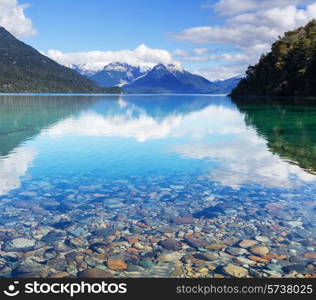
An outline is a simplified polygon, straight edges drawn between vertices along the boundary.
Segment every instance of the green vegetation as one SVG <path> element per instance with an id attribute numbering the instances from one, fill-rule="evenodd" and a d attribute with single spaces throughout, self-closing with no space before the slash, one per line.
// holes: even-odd
<path id="1" fill-rule="evenodd" d="M 102 88 L 96 85 L 89 79 L 72 70 L 61 65 L 43 55 L 33 48 L 18 40 L 1 26 L 0 29 L 0 93 L 121 93 L 120 89 L 116 87 L 110 88 Z"/>
<path id="2" fill-rule="evenodd" d="M 281 99 L 259 98 L 248 99 L 241 97 L 233 99 L 241 112 L 245 114 L 245 121 L 248 126 L 255 128 L 259 136 L 263 137 L 267 141 L 267 145 L 271 152 L 291 163 L 299 166 L 304 169 L 309 173 L 316 174 L 316 112 L 315 99 L 303 98 L 297 98 L 293 99 L 285 98 Z"/>
<path id="3" fill-rule="evenodd" d="M 246 76 L 232 92 L 232 97 L 247 96 L 300 96 L 307 97 L 316 96 L 316 20 L 313 20 L 305 26 L 293 31 L 285 33 L 284 37 L 280 38 L 272 45 L 272 50 L 267 54 L 262 56 L 258 64 L 254 66 L 250 66 L 246 72 Z"/>
<path id="4" fill-rule="evenodd" d="M 0 104 L 1 108 L 0 113 L 0 156 L 5 156 L 25 141 L 39 134 L 44 128 L 48 128 L 54 124 L 71 116 L 75 116 L 92 105 L 102 97 L 93 97 L 84 95 L 79 97 L 70 95 L 64 96 L 40 96 L 26 95 L 10 96 L 4 95 L 0 97 Z"/>

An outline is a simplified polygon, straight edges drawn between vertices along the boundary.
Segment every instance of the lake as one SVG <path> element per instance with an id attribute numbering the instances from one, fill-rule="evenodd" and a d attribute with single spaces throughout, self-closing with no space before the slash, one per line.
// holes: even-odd
<path id="1" fill-rule="evenodd" d="M 98 276 L 131 277 L 309 277 L 316 273 L 316 184 L 316 108 L 311 101 L 283 100 L 283 104 L 275 100 L 233 100 L 227 96 L 207 95 L 119 95 L 97 96 L 67 95 L 26 95 L 12 96 L 2 95 L 0 101 L 0 277 L 76 277 L 97 268 Z"/>

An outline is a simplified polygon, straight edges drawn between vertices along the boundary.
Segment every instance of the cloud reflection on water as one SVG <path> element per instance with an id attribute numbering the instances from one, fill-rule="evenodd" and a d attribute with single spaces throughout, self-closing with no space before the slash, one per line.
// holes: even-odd
<path id="1" fill-rule="evenodd" d="M 0 195 L 4 195 L 11 190 L 15 189 L 20 187 L 21 183 L 21 177 L 26 175 L 28 169 L 34 160 L 36 156 L 36 152 L 33 148 L 21 146 L 7 156 L 5 157 L 0 157 Z"/>
<path id="2" fill-rule="evenodd" d="M 138 151 L 150 151 L 145 153 L 149 157 L 155 157 L 162 148 L 155 148 L 155 144 L 149 144 L 157 141 L 163 146 L 165 151 L 173 156 L 176 152 L 180 158 L 190 158 L 204 161 L 209 171 L 207 175 L 210 179 L 231 187 L 237 188 L 244 184 L 258 183 L 268 187 L 289 187 L 293 185 L 293 176 L 301 182 L 308 182 L 316 179 L 316 177 L 298 166 L 283 159 L 270 151 L 264 138 L 258 135 L 255 129 L 245 124 L 245 116 L 227 97 L 211 98 L 196 96 L 181 102 L 181 98 L 173 98 L 172 101 L 179 101 L 167 107 L 169 99 L 162 99 L 156 102 L 141 102 L 139 98 L 122 97 L 117 101 L 101 100 L 91 107 L 64 118 L 45 129 L 41 130 L 37 137 L 18 147 L 7 156 L 0 158 L 0 196 L 20 186 L 20 178 L 27 173 L 29 166 L 33 163 L 35 168 L 40 171 L 48 155 L 47 151 L 54 151 L 53 146 L 58 139 L 72 136 L 70 148 L 64 149 L 63 139 L 60 140 L 59 149 L 61 156 L 52 161 L 58 172 L 63 172 L 63 151 L 74 149 L 80 154 L 88 149 L 75 146 L 76 137 L 80 136 L 89 145 L 91 137 L 100 137 L 96 142 L 102 143 L 95 145 L 89 154 L 83 157 L 87 160 L 92 159 L 97 160 L 99 154 L 105 164 L 107 159 L 111 161 L 113 167 L 122 163 L 118 154 L 113 153 L 111 146 L 118 142 L 105 138 L 132 139 L 133 142 L 124 143 L 124 155 L 129 160 L 136 161 L 142 152 L 134 154 Z M 111 158 L 107 158 L 102 151 L 101 145 L 107 139 L 106 147 L 111 151 Z M 147 144 L 140 148 L 135 146 L 135 142 Z M 38 150 L 41 162 L 34 159 Z M 47 148 L 40 148 L 43 144 Z M 69 164 L 74 163 L 69 159 Z"/>
<path id="3" fill-rule="evenodd" d="M 266 140 L 258 136 L 254 128 L 245 126 L 244 115 L 239 112 L 237 108 L 218 105 L 210 105 L 200 110 L 184 114 L 180 112 L 171 114 L 161 119 L 156 118 L 146 113 L 146 111 L 121 100 L 119 106 L 124 109 L 125 113 L 110 115 L 104 115 L 91 111 L 76 118 L 69 118 L 59 123 L 47 130 L 46 134 L 52 137 L 57 137 L 66 134 L 93 136 L 105 136 L 135 139 L 139 142 L 145 142 L 155 139 L 175 139 L 175 144 L 168 149 L 178 153 L 184 157 L 209 160 L 218 163 L 218 167 L 211 170 L 209 176 L 211 180 L 217 181 L 227 186 L 236 188 L 243 184 L 256 183 L 271 187 L 289 187 L 293 185 L 291 179 L 294 175 L 301 181 L 305 182 L 315 180 L 315 176 L 308 173 L 297 165 L 288 162 L 273 153 L 268 149 Z"/>
<path id="4" fill-rule="evenodd" d="M 241 138 L 237 137 L 229 142 L 217 142 L 210 144 L 201 144 L 201 143 L 181 145 L 175 146 L 173 149 L 185 157 L 214 160 L 219 162 L 219 167 L 210 171 L 209 178 L 219 182 L 226 186 L 237 188 L 244 184 L 254 183 L 263 185 L 269 187 L 289 187 L 293 186 L 292 175 L 296 176 L 301 181 L 305 182 L 315 180 L 316 176 L 308 173 L 298 166 L 282 160 L 279 156 L 271 153 L 266 146 L 266 141 L 250 134 Z"/>

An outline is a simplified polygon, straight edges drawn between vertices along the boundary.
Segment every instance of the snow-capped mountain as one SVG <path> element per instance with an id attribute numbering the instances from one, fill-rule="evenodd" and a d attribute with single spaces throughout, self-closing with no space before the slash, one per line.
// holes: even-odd
<path id="1" fill-rule="evenodd" d="M 122 86 L 123 90 L 129 93 L 195 93 L 204 94 L 208 93 L 212 93 L 216 86 L 205 78 L 201 76 L 193 74 L 185 70 L 180 66 L 172 64 L 166 65 L 158 64 L 144 75 L 130 83 Z"/>
<path id="2" fill-rule="evenodd" d="M 97 72 L 89 77 L 93 80 L 99 85 L 103 87 L 114 86 L 121 86 L 129 83 L 133 81 L 137 78 L 145 74 L 145 72 L 138 66 L 134 66 L 124 63 L 117 62 L 113 62 L 105 66 L 101 71 Z"/>
<path id="3" fill-rule="evenodd" d="M 184 70 L 181 65 L 175 64 L 169 64 L 165 65 L 160 63 L 161 64 L 157 64 L 153 69 L 158 70 L 166 70 L 175 75 L 178 73 L 176 72 L 184 72 Z"/>
<path id="4" fill-rule="evenodd" d="M 73 65 L 68 65 L 66 66 L 76 71 L 82 75 L 87 76 L 85 77 L 90 77 L 97 73 L 97 71 L 91 70 L 88 66 L 84 65 L 72 64 Z"/>
<path id="5" fill-rule="evenodd" d="M 122 87 L 126 93 L 181 93 L 188 94 L 192 93 L 203 94 L 228 94 L 237 85 L 241 78 L 237 77 L 221 81 L 217 81 L 211 82 L 202 76 L 191 73 L 182 68 L 182 66 L 178 64 L 171 64 L 165 65 L 160 63 L 152 68 L 143 68 L 125 63 L 118 62 L 114 62 L 105 66 L 102 70 L 97 72 L 88 69 L 84 66 L 74 65 L 72 68 L 82 74 L 90 78 L 100 86 L 104 87 L 115 86 Z"/>
<path id="6" fill-rule="evenodd" d="M 212 82 L 217 86 L 217 90 L 214 90 L 214 93 L 219 94 L 229 94 L 238 84 L 243 77 L 241 75 L 239 76 L 238 76 L 223 80 L 219 80 Z"/>

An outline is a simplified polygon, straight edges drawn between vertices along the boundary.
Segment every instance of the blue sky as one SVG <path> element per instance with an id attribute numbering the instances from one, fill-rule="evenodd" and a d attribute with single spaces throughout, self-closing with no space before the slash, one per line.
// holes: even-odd
<path id="1" fill-rule="evenodd" d="M 83 69 L 94 71 L 100 69 L 106 64 L 116 60 L 148 67 L 160 62 L 180 64 L 188 70 L 205 76 L 211 80 L 222 79 L 242 74 L 249 64 L 255 63 L 261 54 L 268 51 L 272 42 L 286 31 L 304 25 L 310 20 L 316 17 L 316 0 L 198 0 L 162 0 L 158 1 L 142 0 L 37 0 L 0 0 L 0 25 L 4 26 L 16 36 L 62 64 L 69 66 L 79 64 Z"/>
<path id="2" fill-rule="evenodd" d="M 209 10 L 201 7 L 205 1 L 193 0 L 189 1 L 177 0 L 162 0 L 158 1 L 142 0 L 108 0 L 104 1 L 96 0 L 44 0 L 25 0 L 20 3 L 29 3 L 30 7 L 26 11 L 26 15 L 31 18 L 38 31 L 38 35 L 29 40 L 34 46 L 45 51 L 52 48 L 56 48 L 64 52 L 70 52 L 109 49 L 113 50 L 132 49 L 143 43 L 153 48 L 175 49 L 182 45 L 168 38 L 167 33 L 180 31 L 185 28 L 206 25 L 216 22 Z"/>

